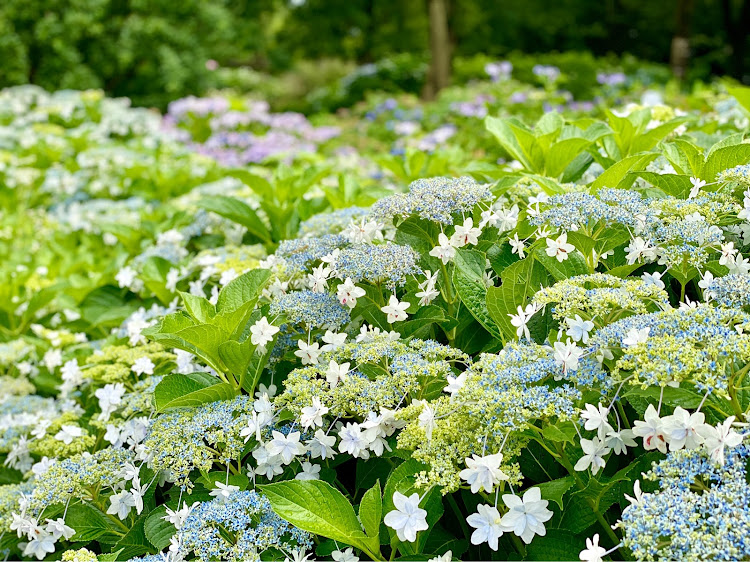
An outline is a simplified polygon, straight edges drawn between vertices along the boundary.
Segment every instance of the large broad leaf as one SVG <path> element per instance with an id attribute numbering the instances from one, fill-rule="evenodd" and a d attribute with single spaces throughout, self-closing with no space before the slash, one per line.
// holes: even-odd
<path id="1" fill-rule="evenodd" d="M 727 87 L 728 93 L 736 99 L 742 107 L 744 107 L 750 113 L 750 87 L 742 86 L 736 86 L 734 87 Z"/>
<path id="2" fill-rule="evenodd" d="M 178 293 L 182 300 L 186 310 L 190 316 L 200 323 L 209 323 L 216 313 L 215 307 L 206 298 L 179 291 Z"/>
<path id="3" fill-rule="evenodd" d="M 174 525 L 163 519 L 166 514 L 166 505 L 159 505 L 156 509 L 149 513 L 144 523 L 144 529 L 145 535 L 148 540 L 157 550 L 161 551 L 170 545 L 170 541 L 176 530 Z"/>
<path id="4" fill-rule="evenodd" d="M 273 511 L 282 518 L 303 530 L 344 543 L 371 553 L 379 551 L 379 540 L 368 536 L 364 533 L 353 507 L 343 494 L 328 483 L 318 480 L 307 481 L 291 480 L 260 486 L 262 491 L 270 501 Z"/>
<path id="5" fill-rule="evenodd" d="M 622 189 L 629 188 L 635 180 L 635 176 L 627 174 L 628 172 L 644 170 L 649 163 L 658 157 L 658 153 L 647 153 L 643 154 L 636 154 L 625 158 L 616 163 L 604 171 L 591 185 L 592 190 L 597 190 L 607 187 L 616 187 Z"/>
<path id="6" fill-rule="evenodd" d="M 232 399 L 236 394 L 236 389 L 228 383 L 220 382 L 214 377 L 205 373 L 193 373 L 189 374 L 173 374 L 166 377 L 155 387 L 154 394 L 157 411 L 161 412 L 167 409 L 182 407 L 194 407 L 205 403 Z"/>
<path id="7" fill-rule="evenodd" d="M 121 533 L 122 529 L 114 526 L 113 524 L 102 511 L 88 503 L 73 503 L 68 508 L 66 516 L 66 524 L 74 529 L 76 533 L 73 537 L 73 541 L 84 543 L 93 540 L 100 540 L 104 542 L 114 541 L 118 540 L 119 536 L 113 532 Z"/>
<path id="8" fill-rule="evenodd" d="M 583 256 L 580 252 L 576 250 L 570 253 L 567 258 L 561 262 L 555 257 L 550 257 L 545 250 L 540 248 L 535 254 L 536 260 L 540 262 L 549 273 L 558 281 L 566 279 L 575 276 L 589 273 L 589 269 Z"/>
<path id="9" fill-rule="evenodd" d="M 490 116 L 485 119 L 485 127 L 498 141 L 505 150 L 514 158 L 523 164 L 527 170 L 531 170 L 532 166 L 508 121 L 504 119 Z"/>
<path id="10" fill-rule="evenodd" d="M 220 292 L 217 303 L 216 308 L 219 313 L 224 313 L 234 311 L 240 308 L 244 304 L 259 297 L 262 291 L 271 275 L 271 271 L 264 269 L 254 269 L 241 275 L 226 285 Z"/>
<path id="11" fill-rule="evenodd" d="M 462 302 L 480 324 L 496 338 L 501 339 L 501 333 L 487 309 L 486 300 L 487 289 L 483 276 L 485 269 L 486 258 L 484 254 L 476 250 L 464 249 L 458 249 L 455 261 L 455 267 L 453 275 L 453 283 Z"/>
<path id="12" fill-rule="evenodd" d="M 379 532 L 382 519 L 382 501 L 380 484 L 379 479 L 373 487 L 366 491 L 360 503 L 359 510 L 359 518 L 366 533 L 370 537 L 379 539 Z"/>
<path id="13" fill-rule="evenodd" d="M 720 148 L 709 155 L 703 168 L 701 174 L 701 178 L 708 182 L 715 181 L 719 173 L 727 169 L 750 162 L 750 144 L 737 144 L 737 145 Z"/>
<path id="14" fill-rule="evenodd" d="M 683 199 L 687 199 L 692 188 L 692 184 L 690 180 L 690 176 L 681 174 L 660 174 L 649 172 L 640 171 L 632 173 L 661 189 L 666 194 Z"/>
<path id="15" fill-rule="evenodd" d="M 200 200 L 198 205 L 207 210 L 218 214 L 245 227 L 254 236 L 258 239 L 264 242 L 271 242 L 271 237 L 268 228 L 249 205 L 235 198 L 224 196 L 214 196 Z"/>
<path id="16" fill-rule="evenodd" d="M 500 287 L 490 287 L 487 291 L 486 299 L 487 309 L 492 318 L 501 329 L 507 340 L 516 338 L 516 328 L 511 324 L 510 315 L 516 315 L 518 306 L 525 306 L 529 299 L 540 289 L 547 284 L 548 276 L 544 267 L 532 255 L 525 259 L 515 263 L 505 269 L 501 278 L 502 283 Z"/>
<path id="17" fill-rule="evenodd" d="M 550 481 L 537 485 L 541 492 L 541 496 L 543 499 L 555 502 L 562 511 L 563 508 L 563 497 L 568 490 L 574 485 L 574 479 L 571 475 L 566 477 Z"/>
<path id="18" fill-rule="evenodd" d="M 582 539 L 575 536 L 568 531 L 560 529 L 547 529 L 546 535 L 542 537 L 536 537 L 527 547 L 527 553 L 526 560 L 553 561 L 562 561 L 577 560 L 583 545 Z"/>
<path id="19" fill-rule="evenodd" d="M 147 515 L 144 511 L 135 521 L 129 532 L 116 543 L 114 549 L 123 549 L 118 558 L 125 560 L 139 556 L 149 552 L 151 547 L 144 533 L 144 523 Z"/>
<path id="20" fill-rule="evenodd" d="M 220 370 L 218 347 L 222 343 L 228 340 L 229 334 L 217 326 L 210 324 L 201 324 L 190 326 L 174 332 L 168 331 L 164 328 L 165 324 L 163 323 L 158 329 L 154 330 L 149 329 L 144 331 L 144 334 L 166 346 L 170 346 L 190 352 L 204 360 L 215 369 Z"/>
<path id="21" fill-rule="evenodd" d="M 547 154 L 545 166 L 545 175 L 556 178 L 560 176 L 570 163 L 593 143 L 585 138 L 570 138 L 558 142 L 551 146 Z"/>

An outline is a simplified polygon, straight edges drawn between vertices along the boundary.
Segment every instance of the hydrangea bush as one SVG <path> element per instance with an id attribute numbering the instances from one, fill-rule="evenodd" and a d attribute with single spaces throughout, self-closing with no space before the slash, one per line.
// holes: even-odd
<path id="1" fill-rule="evenodd" d="M 746 559 L 750 557 L 747 422 L 750 405 L 750 147 L 746 110 L 716 89 L 714 109 L 690 110 L 644 104 L 545 113 L 535 120 L 514 117 L 438 102 L 405 117 L 385 128 L 375 117 L 393 108 L 371 107 L 372 120 L 327 117 L 326 129 L 294 114 L 272 114 L 265 105 L 247 101 L 240 109 L 225 98 L 176 101 L 165 118 L 91 92 L 50 94 L 27 87 L 0 92 L 0 214 L 3 284 L 0 288 L 0 548 L 9 559 L 116 560 L 452 560 Z M 434 137 L 405 148 L 402 140 L 428 124 Z M 506 90 L 509 70 L 491 69 L 497 96 Z M 544 67 L 547 86 L 531 94 L 554 97 L 554 70 Z M 364 132 L 380 141 L 358 147 L 345 143 Z M 447 142 L 443 126 L 462 132 Z"/>

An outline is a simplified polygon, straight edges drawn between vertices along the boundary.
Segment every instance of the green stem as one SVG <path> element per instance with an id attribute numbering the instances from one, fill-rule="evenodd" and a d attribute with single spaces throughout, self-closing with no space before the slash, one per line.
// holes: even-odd
<path id="1" fill-rule="evenodd" d="M 448 502 L 458 521 L 463 533 L 464 537 L 469 537 L 471 534 L 466 524 L 465 518 L 461 512 L 459 507 L 453 495 L 454 494 L 448 494 Z"/>

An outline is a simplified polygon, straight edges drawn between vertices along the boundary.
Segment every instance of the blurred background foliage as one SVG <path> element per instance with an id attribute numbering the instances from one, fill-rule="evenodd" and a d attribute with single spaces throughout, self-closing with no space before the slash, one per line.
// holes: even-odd
<path id="1" fill-rule="evenodd" d="M 681 38 L 686 61 L 679 71 L 685 83 L 709 79 L 713 75 L 728 75 L 750 84 L 750 0 L 353 0 L 1 0 L 0 5 L 0 87 L 33 82 L 50 90 L 100 88 L 115 96 L 130 96 L 135 104 L 164 108 L 169 101 L 188 94 L 201 95 L 214 88 L 231 87 L 241 91 L 260 91 L 278 109 L 294 109 L 309 112 L 347 107 L 372 89 L 423 93 L 436 47 L 430 40 L 432 6 L 439 3 L 445 11 L 446 35 L 442 46 L 451 61 L 451 81 L 458 84 L 481 75 L 487 61 L 510 59 L 516 72 L 531 74 L 534 64 L 554 64 L 569 78 L 568 90 L 578 98 L 586 96 L 586 79 L 594 77 L 602 58 L 615 66 L 649 67 L 648 63 L 675 65 L 675 38 Z"/>

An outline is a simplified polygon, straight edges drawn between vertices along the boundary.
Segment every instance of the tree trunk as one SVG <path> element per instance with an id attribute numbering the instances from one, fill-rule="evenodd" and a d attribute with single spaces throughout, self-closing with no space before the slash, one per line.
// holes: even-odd
<path id="1" fill-rule="evenodd" d="M 426 99 L 433 99 L 441 89 L 449 85 L 451 70 L 450 42 L 448 29 L 446 0 L 428 0 L 429 20 L 430 51 L 431 57 L 429 70 L 423 94 Z"/>
<path id="2" fill-rule="evenodd" d="M 678 0 L 677 6 L 675 34 L 672 38 L 670 56 L 670 65 L 675 76 L 680 81 L 684 80 L 688 64 L 690 53 L 690 22 L 693 10 L 693 0 Z"/>

